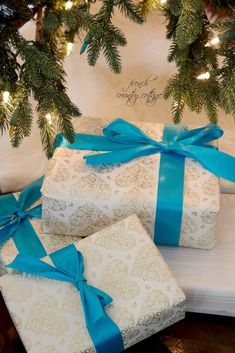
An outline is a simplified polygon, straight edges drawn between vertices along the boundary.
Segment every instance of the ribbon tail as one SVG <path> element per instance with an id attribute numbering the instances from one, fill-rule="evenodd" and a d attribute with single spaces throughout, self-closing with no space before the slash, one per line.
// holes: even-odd
<path id="1" fill-rule="evenodd" d="M 31 207 L 34 203 L 40 199 L 41 195 L 41 188 L 44 178 L 43 176 L 42 176 L 26 187 L 20 194 L 18 201 L 18 207 L 22 209 L 26 210 Z"/>
<path id="2" fill-rule="evenodd" d="M 13 236 L 13 240 L 18 251 L 26 255 L 31 256 L 38 258 L 42 258 L 47 255 L 47 254 L 42 243 L 29 220 L 25 219 L 25 220 L 21 221 L 17 230 L 14 234 Z"/>
<path id="3" fill-rule="evenodd" d="M 119 353 L 124 351 L 124 344 L 122 336 L 120 330 L 115 322 L 104 312 L 104 316 L 93 325 L 87 327 L 87 329 L 95 347 L 96 353 Z"/>
<path id="4" fill-rule="evenodd" d="M 181 151 L 177 152 L 197 161 L 206 169 L 218 177 L 228 180 L 235 183 L 235 157 L 229 155 L 215 148 L 208 148 L 204 145 L 205 146 L 199 146 L 192 145 L 188 146 L 183 146 Z"/>
<path id="5" fill-rule="evenodd" d="M 120 330 L 116 324 L 107 314 L 104 310 L 99 299 L 96 295 L 94 287 L 84 284 L 80 290 L 81 299 L 83 307 L 86 324 L 87 329 L 95 347 L 97 353 L 121 353 L 124 349 L 124 345 L 122 336 Z"/>
<path id="6" fill-rule="evenodd" d="M 112 301 L 112 296 L 111 298 L 108 294 L 97 288 L 92 286 L 92 288 L 95 292 L 99 299 L 101 303 L 102 307 L 104 307 L 111 303 Z"/>
<path id="7" fill-rule="evenodd" d="M 104 136 L 98 136 L 94 135 L 82 134 L 77 133 L 74 137 L 74 141 L 75 142 L 71 143 L 65 138 L 63 134 L 59 134 L 56 136 L 55 143 L 55 148 L 62 147 L 64 147 L 76 150 L 81 150 L 102 151 L 111 151 L 120 150 L 128 148 L 130 148 L 130 146 L 125 144 L 126 143 L 121 143 L 113 141 Z"/>
<path id="8" fill-rule="evenodd" d="M 93 165 L 108 164 L 108 165 L 128 162 L 138 157 L 141 157 L 150 155 L 154 153 L 160 152 L 160 148 L 156 146 L 144 145 L 139 145 L 141 146 L 137 146 L 117 151 L 108 152 L 100 154 L 85 156 L 84 157 L 85 160 L 88 165 Z"/>
<path id="9" fill-rule="evenodd" d="M 7 268 L 11 268 L 25 273 L 30 274 L 37 276 L 43 277 L 49 279 L 58 280 L 67 282 L 72 283 L 72 280 L 67 276 L 49 264 L 46 263 L 37 258 L 20 253 L 15 257 L 15 258 L 10 264 L 6 265 Z"/>

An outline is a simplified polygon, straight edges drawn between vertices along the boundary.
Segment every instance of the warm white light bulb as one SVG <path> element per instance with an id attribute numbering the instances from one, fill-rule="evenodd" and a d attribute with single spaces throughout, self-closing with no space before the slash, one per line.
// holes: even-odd
<path id="1" fill-rule="evenodd" d="M 67 1 L 65 4 L 65 8 L 66 10 L 70 10 L 73 6 L 73 2 L 71 1 Z"/>
<path id="2" fill-rule="evenodd" d="M 52 125 L 52 115 L 49 113 L 46 114 L 46 118 L 47 120 L 49 125 Z"/>
<path id="3" fill-rule="evenodd" d="M 71 53 L 73 49 L 73 43 L 72 42 L 68 42 L 67 44 L 66 53 L 67 51 L 67 55 L 68 57 Z"/>
<path id="4" fill-rule="evenodd" d="M 216 37 L 215 37 L 206 44 L 205 47 L 209 47 L 218 45 L 220 42 L 220 40 L 218 36 Z"/>
<path id="5" fill-rule="evenodd" d="M 197 75 L 197 79 L 202 80 L 208 80 L 210 77 L 210 73 L 208 72 L 204 72 L 206 73 L 203 73 L 198 76 Z"/>
<path id="6" fill-rule="evenodd" d="M 163 5 L 167 3 L 167 0 L 160 0 L 160 3 Z"/>
<path id="7" fill-rule="evenodd" d="M 10 92 L 8 91 L 4 91 L 3 94 L 3 101 L 6 105 L 9 101 L 10 97 Z"/>

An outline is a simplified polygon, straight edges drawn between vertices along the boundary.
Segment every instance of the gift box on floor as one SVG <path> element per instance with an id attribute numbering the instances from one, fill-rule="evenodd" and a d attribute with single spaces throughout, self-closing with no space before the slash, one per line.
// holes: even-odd
<path id="1" fill-rule="evenodd" d="M 48 256 L 43 260 L 62 270 L 59 275 L 63 278 L 73 275 L 76 280 L 72 280 L 73 284 L 40 277 L 23 275 L 15 273 L 5 275 L 0 280 L 0 288 L 6 304 L 28 353 L 73 353 L 118 352 L 127 348 L 183 318 L 185 314 L 185 297 L 158 250 L 135 215 L 133 215 L 99 232 L 76 243 Z M 97 332 L 104 329 L 102 319 L 94 332 L 90 326 L 85 327 L 84 315 L 89 322 L 89 314 L 92 320 L 97 311 L 91 306 L 89 294 L 94 291 L 88 286 L 94 286 L 112 298 L 112 302 L 105 308 L 105 320 L 109 318 L 118 331 L 115 344 L 112 340 L 108 341 L 103 337 L 110 334 L 106 328 L 99 344 L 94 337 Z M 80 250 L 79 262 L 72 270 L 74 257 L 69 254 L 75 249 Z M 81 262 L 81 253 L 84 258 L 84 274 Z M 11 266 L 16 267 L 17 258 Z M 24 264 L 31 262 L 22 260 Z M 94 325 L 100 321 L 93 321 Z M 122 343 L 123 347 L 116 347 Z M 94 340 L 97 345 L 96 350 Z"/>
<path id="2" fill-rule="evenodd" d="M 57 233 L 87 236 L 120 219 L 133 213 L 137 215 L 156 244 L 163 244 L 205 248 L 210 248 L 214 245 L 215 239 L 216 220 L 219 210 L 219 182 L 217 177 L 213 175 L 194 160 L 187 157 L 179 169 L 179 181 L 177 177 L 178 170 L 170 172 L 175 180 L 171 184 L 182 182 L 182 191 L 175 196 L 171 186 L 165 188 L 165 194 L 158 189 L 159 180 L 163 181 L 162 172 L 160 176 L 161 161 L 162 157 L 159 153 L 132 160 L 127 163 L 108 166 L 88 166 L 83 157 L 95 153 L 88 150 L 78 150 L 65 147 L 58 147 L 55 151 L 42 187 L 43 203 L 43 229 L 45 233 Z M 112 121 L 96 118 L 81 118 L 75 124 L 75 130 L 82 134 L 101 135 L 104 127 Z M 134 123 L 154 140 L 161 141 L 165 130 L 164 125 L 151 123 Z M 168 239 L 173 233 L 173 229 L 176 223 L 178 224 L 176 239 Z M 163 222 L 162 212 L 165 208 L 165 218 Z M 160 199 L 162 199 L 162 204 L 157 206 Z M 175 221 L 175 210 L 178 220 Z M 161 227 L 161 240 L 159 237 Z M 173 202 L 170 201 L 173 195 Z"/>

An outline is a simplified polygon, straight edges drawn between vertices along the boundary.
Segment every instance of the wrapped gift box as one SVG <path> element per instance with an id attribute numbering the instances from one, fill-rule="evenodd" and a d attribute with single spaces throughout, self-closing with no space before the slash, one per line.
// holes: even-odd
<path id="1" fill-rule="evenodd" d="M 61 147 L 56 149 L 53 157 L 49 164 L 49 168 L 42 187 L 43 203 L 43 229 L 45 233 L 51 233 L 87 236 L 133 213 L 137 214 L 149 234 L 153 238 L 158 187 L 158 178 L 160 162 L 160 154 L 139 158 L 127 163 L 106 167 L 93 167 L 87 165 L 83 157 L 95 152 L 67 149 L 69 148 Z M 219 210 L 219 179 L 204 169 L 195 161 L 186 157 L 185 164 L 184 193 L 183 204 L 183 214 L 179 245 L 183 246 L 203 248 L 210 248 L 214 245 L 215 239 L 216 220 Z M 78 133 L 101 135 L 103 128 L 112 121 L 95 118 L 81 118 L 76 123 L 75 128 Z M 153 139 L 162 140 L 163 124 L 134 123 Z"/>
<path id="2" fill-rule="evenodd" d="M 42 228 L 41 219 L 31 219 L 30 221 L 44 248 L 47 254 L 55 251 L 75 241 L 78 241 L 82 238 L 75 236 L 67 236 L 52 234 L 43 234 Z M 5 264 L 11 263 L 18 253 L 18 250 L 14 242 L 13 238 L 11 238 L 2 246 L 0 254 L 0 259 L 1 267 L 4 267 Z M 12 271 L 6 268 L 5 270 Z"/>
<path id="3" fill-rule="evenodd" d="M 84 275 L 89 284 L 109 294 L 113 300 L 106 308 L 106 312 L 118 326 L 122 335 L 125 349 L 185 317 L 185 297 L 155 245 L 151 240 L 135 215 L 133 215 L 99 232 L 76 243 L 76 248 L 84 255 Z M 83 313 L 79 293 L 75 287 L 69 283 L 13 273 L 0 277 L 0 287 L 3 297 L 26 349 L 28 353 L 67 353 L 95 353 L 95 349 L 84 324 Z"/>

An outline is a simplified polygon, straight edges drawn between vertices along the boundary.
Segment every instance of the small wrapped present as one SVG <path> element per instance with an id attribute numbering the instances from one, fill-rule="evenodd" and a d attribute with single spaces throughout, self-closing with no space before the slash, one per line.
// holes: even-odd
<path id="1" fill-rule="evenodd" d="M 42 190 L 43 198 L 43 229 L 45 233 L 57 233 L 86 236 L 133 213 L 137 215 L 156 244 L 193 247 L 209 249 L 214 245 L 217 215 L 219 211 L 219 181 L 217 177 L 192 158 L 184 158 L 185 154 L 191 156 L 193 150 L 199 143 L 203 144 L 201 155 L 217 149 L 204 143 L 216 138 L 207 136 L 214 127 L 208 127 L 185 132 L 183 127 L 177 126 L 165 126 L 160 124 L 138 123 L 134 126 L 120 119 L 108 125 L 112 121 L 95 118 L 80 118 L 75 128 L 78 132 L 75 143 L 71 145 L 64 139 L 58 143 L 43 184 Z M 119 125 L 123 125 L 124 133 L 118 131 Z M 177 141 L 178 134 L 185 144 Z M 191 142 L 195 144 L 188 149 L 187 143 Z M 213 165 L 213 158 L 206 158 L 209 162 Z M 120 162 L 128 162 L 112 164 L 113 159 Z M 109 134 L 108 138 L 101 136 L 103 130 L 105 135 Z M 101 153 L 110 149 L 112 153 Z M 98 152 L 93 157 L 95 148 Z M 117 131 L 112 127 L 118 125 Z M 174 147 L 177 153 L 172 153 Z M 125 138 L 126 145 L 122 145 Z"/>
<path id="2" fill-rule="evenodd" d="M 41 187 L 43 180 L 43 176 L 27 186 L 21 193 L 1 195 L 0 198 L 0 246 L 7 242 L 8 244 L 5 249 L 13 246 L 9 244 L 14 244 L 15 249 L 20 252 L 40 258 L 46 255 L 44 248 L 31 222 L 35 219 L 41 218 L 42 209 L 41 202 Z"/>
<path id="3" fill-rule="evenodd" d="M 21 275 L 17 273 L 8 274 L 0 278 L 0 287 L 3 297 L 25 347 L 28 353 L 50 353 L 54 352 L 85 353 L 118 353 L 153 334 L 184 318 L 185 312 L 185 297 L 164 261 L 158 250 L 140 223 L 137 217 L 133 215 L 91 236 L 51 254 L 42 260 L 36 259 L 23 254 L 18 254 L 14 261 L 9 266 L 17 270 L 30 274 L 30 276 Z"/>

